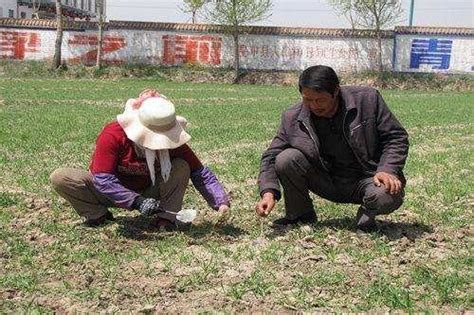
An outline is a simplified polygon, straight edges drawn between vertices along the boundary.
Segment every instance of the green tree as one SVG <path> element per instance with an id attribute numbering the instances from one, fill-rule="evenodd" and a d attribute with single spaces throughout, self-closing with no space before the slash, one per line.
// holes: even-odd
<path id="1" fill-rule="evenodd" d="M 211 1 L 212 0 L 183 0 L 185 6 L 180 8 L 182 12 L 187 13 L 191 13 L 192 15 L 192 24 L 196 23 L 198 11 L 200 11 L 204 6 L 205 5 Z"/>
<path id="2" fill-rule="evenodd" d="M 207 18 L 210 22 L 224 25 L 227 27 L 227 31 L 232 35 L 234 42 L 234 69 L 235 73 L 234 82 L 238 81 L 240 73 L 239 42 L 239 36 L 241 33 L 241 26 L 262 20 L 270 16 L 269 12 L 272 6 L 271 0 L 216 0 L 212 2 L 210 7 L 207 12 Z"/>
<path id="3" fill-rule="evenodd" d="M 353 8 L 353 4 L 355 0 L 329 0 L 330 5 L 331 5 L 335 8 L 338 13 L 342 15 L 347 19 L 350 24 L 352 29 L 356 29 L 357 28 L 359 24 L 358 17 L 355 13 L 354 9 Z"/>
<path id="4" fill-rule="evenodd" d="M 378 47 L 378 68 L 379 72 L 383 72 L 382 55 L 382 30 L 392 26 L 402 19 L 403 10 L 401 0 L 329 0 L 329 2 L 338 12 L 346 17 L 351 24 L 352 28 L 363 28 L 374 29 L 376 34 Z"/>

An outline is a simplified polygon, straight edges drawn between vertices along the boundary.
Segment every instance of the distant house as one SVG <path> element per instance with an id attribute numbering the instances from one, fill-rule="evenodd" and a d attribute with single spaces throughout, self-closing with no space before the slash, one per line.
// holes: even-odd
<path id="1" fill-rule="evenodd" d="M 56 0 L 0 0 L 0 18 L 24 18 L 28 19 L 33 18 L 50 19 L 55 17 L 56 7 Z M 75 20 L 86 20 L 95 21 L 99 8 L 98 0 L 61 0 L 63 8 L 63 15 L 67 18 Z M 103 12 L 105 13 L 106 1 L 103 0 L 104 6 Z"/>

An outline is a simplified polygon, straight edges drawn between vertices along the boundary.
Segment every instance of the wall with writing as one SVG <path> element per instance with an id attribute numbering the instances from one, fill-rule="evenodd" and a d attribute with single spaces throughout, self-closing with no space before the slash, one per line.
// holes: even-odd
<path id="1" fill-rule="evenodd" d="M 297 38 L 259 35 L 257 36 L 245 35 L 240 38 L 239 49 L 240 62 L 243 69 L 287 70 L 300 70 L 315 64 L 328 64 L 340 71 L 358 71 L 376 68 L 376 41 L 372 39 Z M 188 63 L 197 63 L 211 66 L 232 67 L 234 58 L 234 46 L 232 37 L 224 35 L 162 32 L 158 31 L 112 30 L 105 34 L 103 42 L 103 58 L 105 63 L 116 64 L 135 62 L 139 63 L 173 65 Z M 20 60 L 39 60 L 51 58 L 54 53 L 55 31 L 49 30 L 16 30 L 0 28 L 0 58 Z M 62 57 L 66 63 L 76 63 L 93 64 L 96 58 L 98 41 L 96 32 L 80 32 L 66 31 L 63 36 Z M 384 67 L 391 70 L 392 47 L 390 39 L 384 39 Z"/>
<path id="2" fill-rule="evenodd" d="M 336 71 L 357 72 L 368 70 L 377 70 L 378 49 L 376 36 L 343 35 L 337 30 L 314 29 L 325 36 L 302 33 L 290 34 L 241 34 L 238 49 L 242 69 L 277 70 L 301 70 L 316 64 L 324 64 L 332 66 Z M 221 32 L 206 32 L 204 24 L 201 31 L 180 30 L 189 26 L 178 27 L 167 23 L 168 29 L 126 29 L 110 25 L 104 35 L 103 44 L 103 63 L 108 64 L 139 63 L 162 65 L 176 65 L 193 63 L 216 67 L 232 67 L 234 60 L 234 42 L 232 37 Z M 406 72 L 427 72 L 472 73 L 474 69 L 474 38 L 472 30 L 468 29 L 467 36 L 453 36 L 430 34 L 406 34 L 388 31 L 382 39 L 382 57 L 384 69 Z M 47 60 L 53 58 L 56 30 L 46 27 L 42 29 L 23 27 L 2 27 L 2 19 L 0 19 L 0 59 L 21 60 Z M 97 54 L 97 30 L 84 28 L 79 30 L 71 29 L 64 31 L 62 50 L 62 57 L 65 63 L 94 65 Z"/>
<path id="3" fill-rule="evenodd" d="M 302 70 L 312 65 L 319 64 L 324 64 L 329 65 L 340 71 L 344 71 L 355 72 L 364 70 L 377 69 L 377 43 L 375 39 L 371 38 L 322 38 L 300 37 L 295 38 L 278 36 L 247 35 L 242 37 L 239 47 L 239 51 L 242 67 L 251 69 L 282 70 Z M 385 69 L 391 70 L 392 64 L 392 39 L 383 39 L 383 64 Z"/>

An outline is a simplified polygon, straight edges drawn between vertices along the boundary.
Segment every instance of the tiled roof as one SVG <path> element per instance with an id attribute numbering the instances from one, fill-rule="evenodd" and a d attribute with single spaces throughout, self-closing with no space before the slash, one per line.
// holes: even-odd
<path id="1" fill-rule="evenodd" d="M 455 35 L 470 36 L 474 36 L 474 28 L 449 27 L 414 27 L 402 26 L 398 26 L 394 28 L 396 34 L 418 34 L 423 35 L 421 34 L 432 35 Z"/>
<path id="2" fill-rule="evenodd" d="M 369 30 L 336 29 L 314 28 L 279 27 L 262 26 L 242 26 L 242 32 L 246 34 L 267 35 L 297 36 L 312 37 L 375 37 L 375 30 Z M 165 31 L 183 31 L 205 33 L 223 33 L 229 30 L 227 27 L 221 25 L 203 24 L 170 23 L 150 22 L 116 21 L 112 20 L 105 24 L 105 29 L 112 29 L 148 30 Z M 412 27 L 398 26 L 394 31 L 388 30 L 383 31 L 383 37 L 388 38 L 393 37 L 394 34 L 413 34 L 474 36 L 474 28 L 455 28 L 433 27 Z M 55 29 L 56 25 L 55 20 L 20 19 L 6 18 L 0 18 L 0 27 L 13 27 L 32 28 Z M 66 20 L 64 23 L 64 29 L 72 30 L 97 29 L 97 23 L 93 22 Z"/>
<path id="3" fill-rule="evenodd" d="M 259 26 L 242 26 L 241 29 L 244 34 L 269 35 L 302 36 L 327 37 L 375 37 L 375 30 L 330 29 L 322 28 L 307 28 L 285 27 Z M 223 33 L 229 31 L 229 27 L 221 25 L 203 24 L 164 23 L 154 22 L 145 22 L 117 21 L 111 20 L 109 23 L 109 29 L 133 29 L 156 30 L 188 31 L 195 32 Z M 383 31 L 383 37 L 389 37 L 393 36 L 393 31 Z"/>
<path id="4" fill-rule="evenodd" d="M 24 28 L 47 29 L 56 29 L 56 21 L 49 19 L 24 19 L 4 18 L 0 18 L 0 27 L 15 27 Z M 93 22 L 64 20 L 63 29 L 68 30 L 76 30 L 93 29 L 97 29 L 97 23 Z"/>

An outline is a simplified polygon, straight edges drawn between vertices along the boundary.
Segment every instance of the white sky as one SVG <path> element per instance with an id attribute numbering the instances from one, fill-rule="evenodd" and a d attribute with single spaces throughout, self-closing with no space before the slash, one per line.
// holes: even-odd
<path id="1" fill-rule="evenodd" d="M 337 15 L 326 0 L 273 0 L 273 7 L 270 17 L 254 25 L 334 28 L 350 27 L 345 18 Z M 162 22 L 191 22 L 190 14 L 186 14 L 181 11 L 183 0 L 138 0 L 134 1 L 122 0 L 107 0 L 107 19 L 112 20 L 145 21 Z M 415 0 L 413 24 L 415 26 L 474 27 L 474 0 Z M 405 8 L 403 19 L 398 25 L 408 25 L 410 0 L 402 0 Z"/>

